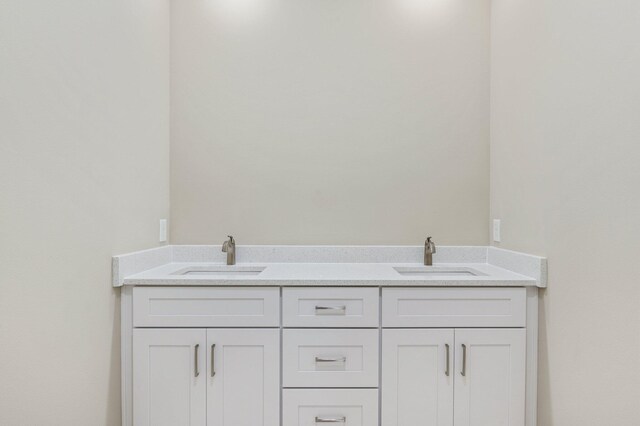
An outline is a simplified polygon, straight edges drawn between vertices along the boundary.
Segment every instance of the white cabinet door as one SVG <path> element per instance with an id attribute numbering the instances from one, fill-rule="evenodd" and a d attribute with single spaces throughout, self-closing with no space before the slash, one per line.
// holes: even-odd
<path id="1" fill-rule="evenodd" d="M 526 329 L 455 329 L 456 351 L 455 394 L 455 426 L 525 426 L 525 381 L 526 359 Z"/>
<path id="2" fill-rule="evenodd" d="M 279 426 L 280 389 L 279 329 L 208 329 L 207 335 L 207 426 Z"/>
<path id="3" fill-rule="evenodd" d="M 384 329 L 382 337 L 382 425 L 387 426 L 416 426 L 420 425 L 439 426 L 453 426 L 454 360 L 454 331 L 450 329 Z"/>
<path id="4" fill-rule="evenodd" d="M 134 329 L 133 334 L 133 406 L 134 426 L 204 426 L 206 422 L 206 331 L 189 329 Z"/>

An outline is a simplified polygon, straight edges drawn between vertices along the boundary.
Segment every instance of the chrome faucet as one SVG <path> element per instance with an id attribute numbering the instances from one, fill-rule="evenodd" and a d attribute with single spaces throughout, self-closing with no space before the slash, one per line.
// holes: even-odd
<path id="1" fill-rule="evenodd" d="M 223 243 L 222 248 L 222 252 L 227 252 L 227 265 L 235 265 L 236 261 L 236 245 L 233 236 L 228 235 L 229 239 Z"/>
<path id="2" fill-rule="evenodd" d="M 436 246 L 434 242 L 432 242 L 432 237 L 428 237 L 425 242 L 424 259 L 424 265 L 431 266 L 433 265 L 433 260 L 432 255 L 437 252 L 436 251 Z"/>

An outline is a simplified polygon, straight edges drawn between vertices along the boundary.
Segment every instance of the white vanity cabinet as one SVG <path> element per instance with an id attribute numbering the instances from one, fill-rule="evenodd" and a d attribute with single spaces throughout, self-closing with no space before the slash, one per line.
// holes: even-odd
<path id="1" fill-rule="evenodd" d="M 123 301 L 123 426 L 314 426 L 333 424 L 340 426 L 536 426 L 537 289 L 521 287 L 238 287 L 138 287 L 124 288 Z"/>

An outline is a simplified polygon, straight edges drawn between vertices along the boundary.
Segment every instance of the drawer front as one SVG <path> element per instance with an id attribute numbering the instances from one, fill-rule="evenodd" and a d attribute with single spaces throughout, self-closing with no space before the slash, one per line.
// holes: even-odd
<path id="1" fill-rule="evenodd" d="M 398 289 L 383 289 L 382 298 L 382 307 L 383 327 L 524 327 L 526 320 L 526 288 L 520 288 L 400 288 Z"/>
<path id="2" fill-rule="evenodd" d="M 134 327 L 279 327 L 279 288 L 253 288 L 169 287 L 134 287 L 133 292 L 133 317 Z"/>
<path id="3" fill-rule="evenodd" d="M 369 426 L 378 425 L 378 391 L 374 389 L 320 389 L 316 390 L 308 389 L 285 389 L 283 393 L 283 426 Z"/>
<path id="4" fill-rule="evenodd" d="M 283 386 L 299 388 L 348 387 L 378 387 L 379 330 L 359 329 L 301 330 L 286 329 L 283 335 Z"/>
<path id="5" fill-rule="evenodd" d="M 361 328 L 372 327 L 378 327 L 379 319 L 379 290 L 375 288 L 283 288 L 283 326 L 288 327 L 357 327 Z"/>

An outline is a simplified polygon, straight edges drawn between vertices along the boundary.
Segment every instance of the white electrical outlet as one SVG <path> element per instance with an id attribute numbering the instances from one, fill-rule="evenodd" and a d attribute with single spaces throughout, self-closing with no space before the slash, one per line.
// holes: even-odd
<path id="1" fill-rule="evenodd" d="M 493 241 L 496 242 L 500 242 L 501 240 L 501 220 L 499 219 L 494 219 L 493 222 Z"/>
<path id="2" fill-rule="evenodd" d="M 165 219 L 160 219 L 159 224 L 159 242 L 166 242 L 167 240 L 167 220 Z"/>

